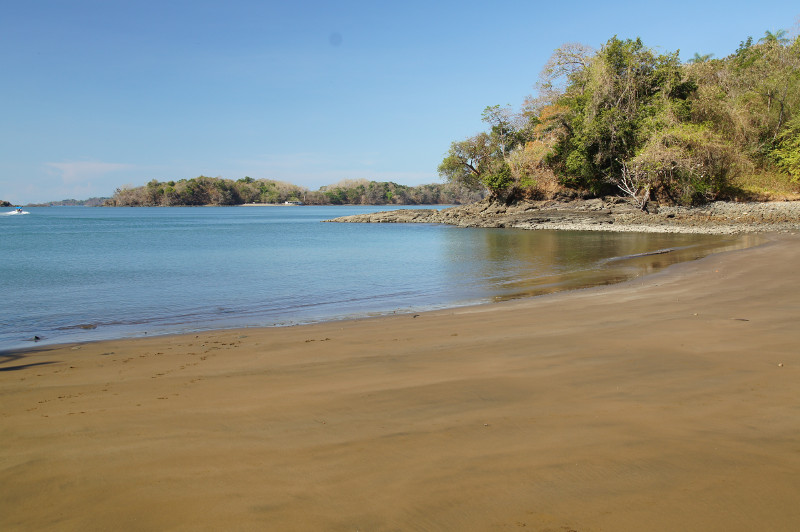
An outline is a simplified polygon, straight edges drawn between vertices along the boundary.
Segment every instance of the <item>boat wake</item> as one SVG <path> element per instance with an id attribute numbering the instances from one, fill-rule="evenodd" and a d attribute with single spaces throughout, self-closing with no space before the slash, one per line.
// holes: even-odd
<path id="1" fill-rule="evenodd" d="M 6 216 L 17 215 L 24 215 L 31 214 L 27 211 L 18 210 L 14 210 L 12 211 L 0 213 L 0 215 Z"/>

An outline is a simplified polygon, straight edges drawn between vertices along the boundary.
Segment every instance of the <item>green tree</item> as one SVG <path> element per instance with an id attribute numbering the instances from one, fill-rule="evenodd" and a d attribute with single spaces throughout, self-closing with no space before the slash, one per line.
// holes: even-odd
<path id="1" fill-rule="evenodd" d="M 505 161 L 500 161 L 491 171 L 486 173 L 483 179 L 483 181 L 490 193 L 491 197 L 496 198 L 500 197 L 512 184 L 513 180 L 510 167 Z"/>
<path id="2" fill-rule="evenodd" d="M 499 154 L 502 158 L 521 141 L 519 134 L 514 125 L 515 117 L 510 105 L 503 107 L 499 105 L 487 106 L 482 113 L 482 121 L 490 125 L 490 130 L 491 144 L 499 150 Z"/>
<path id="3" fill-rule="evenodd" d="M 496 156 L 497 148 L 492 142 L 491 137 L 484 132 L 462 141 L 452 143 L 449 151 L 438 168 L 438 174 L 451 183 L 457 183 L 466 187 L 471 190 L 479 190 L 485 187 L 483 180 L 484 175 L 489 171 L 492 158 Z"/>
<path id="4" fill-rule="evenodd" d="M 672 105 L 679 100 L 685 101 L 693 87 L 683 78 L 677 53 L 657 55 L 643 45 L 641 39 L 623 41 L 615 37 L 606 43 L 581 74 L 573 73 L 570 84 L 558 103 L 568 108 L 567 121 L 568 135 L 562 137 L 554 149 L 554 164 L 567 183 L 600 191 L 607 177 L 620 174 L 622 162 L 631 159 L 646 141 L 650 132 L 675 119 L 674 114 L 680 111 L 680 105 Z"/>

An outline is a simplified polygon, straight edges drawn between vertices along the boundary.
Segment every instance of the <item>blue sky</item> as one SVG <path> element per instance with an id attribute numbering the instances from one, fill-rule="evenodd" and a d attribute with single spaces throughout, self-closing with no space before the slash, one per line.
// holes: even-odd
<path id="1" fill-rule="evenodd" d="M 368 1 L 143 0 L 1 0 L 0 5 L 0 48 L 2 119 L 0 123 L 0 198 L 17 204 L 112 195 L 116 187 L 208 175 L 236 179 L 247 176 L 288 181 L 314 190 L 342 179 L 364 178 L 413 185 L 440 181 L 435 170 L 451 143 L 483 130 L 480 114 L 487 105 L 518 105 L 532 92 L 540 70 L 554 49 L 566 42 L 579 42 L 598 47 L 611 37 L 642 38 L 646 45 L 664 52 L 679 50 L 684 61 L 697 52 L 725 57 L 750 35 L 757 39 L 767 30 L 796 29 L 800 6 L 796 1 L 658 2 L 418 1 L 390 2 Z"/>

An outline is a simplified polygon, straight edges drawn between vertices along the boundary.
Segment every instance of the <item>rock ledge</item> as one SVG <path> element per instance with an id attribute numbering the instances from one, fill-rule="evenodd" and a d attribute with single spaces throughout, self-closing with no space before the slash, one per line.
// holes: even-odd
<path id="1" fill-rule="evenodd" d="M 562 202 L 552 201 L 522 202 L 511 205 L 486 200 L 473 204 L 440 209 L 403 209 L 335 218 L 328 222 L 349 223 L 421 223 L 444 224 L 465 227 L 615 231 L 622 232 L 661 232 L 717 234 L 800 231 L 800 201 L 761 202 L 753 203 L 715 202 L 699 207 L 670 207 L 652 208 L 650 213 L 640 211 L 621 198 L 609 198 Z"/>

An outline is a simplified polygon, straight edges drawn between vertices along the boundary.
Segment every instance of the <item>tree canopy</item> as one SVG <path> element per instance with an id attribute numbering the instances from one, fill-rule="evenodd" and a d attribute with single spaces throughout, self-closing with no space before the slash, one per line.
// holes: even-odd
<path id="1" fill-rule="evenodd" d="M 543 68 L 536 86 L 538 94 L 524 102 L 519 113 L 509 107 L 488 106 L 482 115 L 489 129 L 451 145 L 439 168 L 439 174 L 449 182 L 484 191 L 496 198 L 545 197 L 571 190 L 589 196 L 623 191 L 644 205 L 651 197 L 663 202 L 689 204 L 710 200 L 735 192 L 734 183 L 746 183 L 749 176 L 766 172 L 800 185 L 800 38 L 789 39 L 783 29 L 766 35 L 754 45 L 752 37 L 742 42 L 736 52 L 723 59 L 714 59 L 712 54 L 697 54 L 685 64 L 680 61 L 678 52 L 660 53 L 648 47 L 641 40 L 613 37 L 598 49 L 570 42 L 556 50 Z"/>

